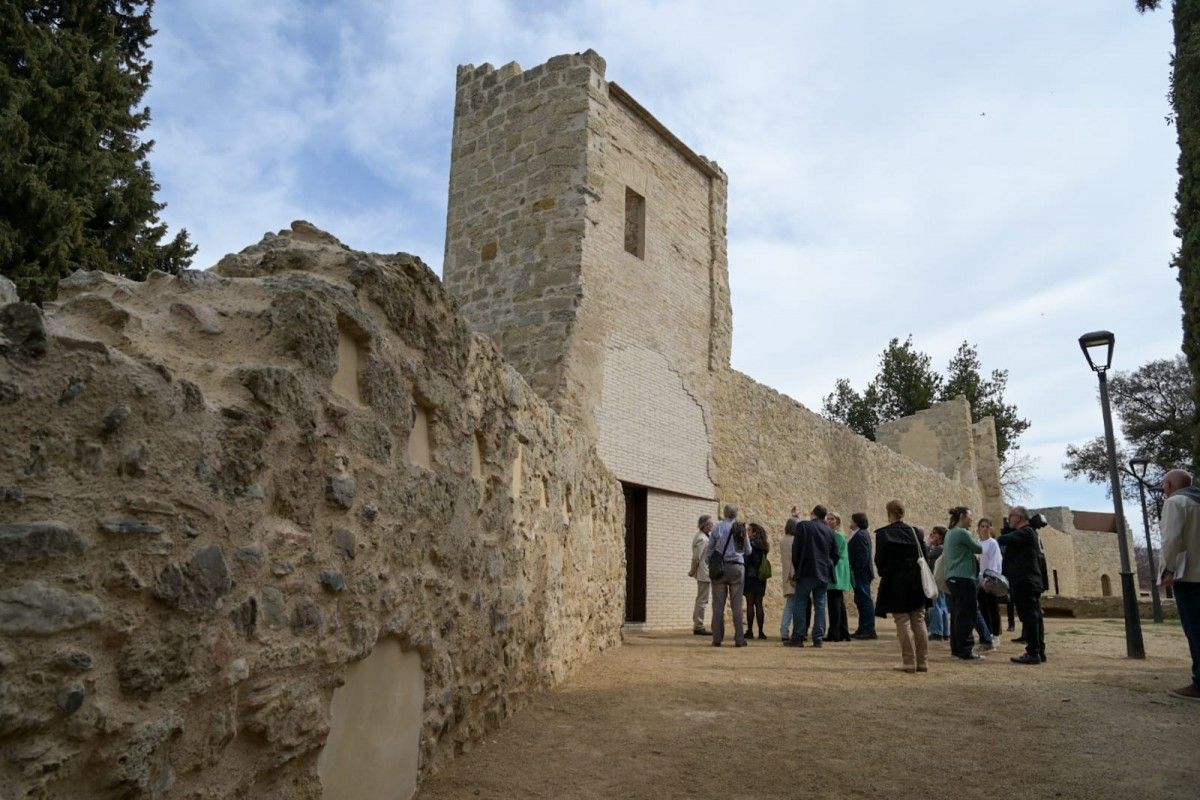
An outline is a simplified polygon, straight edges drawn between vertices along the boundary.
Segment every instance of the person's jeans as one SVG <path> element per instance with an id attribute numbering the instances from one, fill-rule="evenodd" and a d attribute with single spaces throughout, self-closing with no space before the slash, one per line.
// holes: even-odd
<path id="1" fill-rule="evenodd" d="M 868 635 L 875 633 L 875 607 L 871 594 L 872 580 L 855 580 L 853 584 L 854 594 L 854 600 L 858 615 L 858 619 L 855 634 Z"/>
<path id="2" fill-rule="evenodd" d="M 794 595 L 785 595 L 782 611 L 781 627 L 780 632 L 781 638 L 785 641 L 791 638 L 794 625 L 794 609 L 793 605 Z"/>
<path id="3" fill-rule="evenodd" d="M 724 615 L 727 596 L 731 605 L 735 631 L 735 644 L 745 643 L 743 614 L 744 608 L 743 595 L 744 573 L 744 565 L 735 563 L 725 563 L 722 579 L 712 581 L 713 604 L 712 625 L 713 642 L 720 645 L 724 639 L 725 627 Z"/>
<path id="4" fill-rule="evenodd" d="M 1188 641 L 1192 662 L 1192 681 L 1195 688 L 1200 689 L 1200 582 L 1190 582 L 1176 581 L 1173 586 L 1180 622 Z"/>
<path id="5" fill-rule="evenodd" d="M 932 607 L 929 611 L 929 634 L 949 637 L 950 631 L 948 597 L 947 593 L 939 592 L 933 603 Z"/>
<path id="6" fill-rule="evenodd" d="M 961 658 L 969 657 L 973 651 L 974 641 L 972 629 L 980 619 L 977 600 L 977 581 L 971 578 L 953 577 L 946 580 L 949 589 L 952 609 L 951 620 L 951 653 Z"/>
<path id="7" fill-rule="evenodd" d="M 979 594 L 979 603 L 981 612 L 992 636 L 993 640 L 997 639 L 1002 631 L 1002 622 L 999 609 L 999 598 L 996 596 L 980 589 Z"/>
<path id="8" fill-rule="evenodd" d="M 802 641 L 808 635 L 808 613 L 812 605 L 815 609 L 812 631 L 812 637 L 814 642 L 823 640 L 825 635 L 827 595 L 827 583 L 815 578 L 797 579 L 793 605 L 794 626 L 798 624 L 801 630 L 798 637 L 793 630 L 792 641 Z"/>
<path id="9" fill-rule="evenodd" d="M 1026 641 L 1026 653 L 1041 657 L 1045 657 L 1044 626 L 1040 604 L 1040 591 L 1026 585 L 1017 584 L 1012 589 L 1012 594 L 1018 615 L 1022 623 L 1023 635 Z"/>
<path id="10" fill-rule="evenodd" d="M 711 593 L 711 585 L 709 581 L 696 581 L 697 585 L 697 593 L 694 604 L 693 623 L 693 629 L 697 631 L 704 631 L 706 612 Z M 706 565 L 701 564 L 701 567 L 707 569 Z"/>

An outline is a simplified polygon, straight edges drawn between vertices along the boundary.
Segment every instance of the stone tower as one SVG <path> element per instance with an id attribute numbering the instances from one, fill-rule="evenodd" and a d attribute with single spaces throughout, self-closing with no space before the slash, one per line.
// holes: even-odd
<path id="1" fill-rule="evenodd" d="M 605 61 L 594 52 L 554 57 L 536 68 L 465 66 L 458 70 L 443 281 L 473 328 L 493 337 L 505 356 L 562 415 L 595 441 L 602 459 L 626 486 L 634 538 L 648 535 L 649 546 L 632 540 L 629 551 L 653 559 L 656 540 L 678 545 L 681 520 L 714 510 L 717 482 L 713 457 L 713 398 L 717 377 L 729 368 L 732 323 L 726 245 L 727 178 L 716 164 L 696 154 L 618 85 L 605 79 Z M 638 587 L 630 586 L 631 621 L 644 621 Z M 630 574 L 640 570 L 631 554 Z"/>

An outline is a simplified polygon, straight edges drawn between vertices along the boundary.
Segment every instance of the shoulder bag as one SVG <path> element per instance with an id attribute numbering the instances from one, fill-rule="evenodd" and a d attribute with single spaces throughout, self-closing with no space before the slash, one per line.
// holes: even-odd
<path id="1" fill-rule="evenodd" d="M 941 592 L 949 593 L 949 587 L 946 578 L 946 568 L 945 555 L 943 551 L 935 561 L 932 570 L 932 574 L 935 584 Z"/>
<path id="2" fill-rule="evenodd" d="M 917 562 L 920 573 L 922 590 L 926 598 L 931 600 L 938 596 L 939 589 L 935 581 L 924 554 L 919 537 L 914 529 L 910 528 L 912 534 L 917 548 Z"/>
<path id="3" fill-rule="evenodd" d="M 725 572 L 724 563 L 724 555 L 727 553 L 729 545 L 733 535 L 732 530 L 728 531 L 725 545 L 721 553 L 714 551 L 709 554 L 708 559 L 707 567 L 710 580 L 715 581 L 721 580 L 724 576 Z"/>

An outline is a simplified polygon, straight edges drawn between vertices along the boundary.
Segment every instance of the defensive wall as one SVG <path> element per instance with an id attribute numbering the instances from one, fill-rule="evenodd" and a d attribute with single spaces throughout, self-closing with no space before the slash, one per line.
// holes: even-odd
<path id="1" fill-rule="evenodd" d="M 495 337 L 500 349 L 561 414 L 596 437 L 598 454 L 625 487 L 628 505 L 626 620 L 650 628 L 686 625 L 695 594 L 688 545 L 697 517 L 731 500 L 776 536 L 792 505 L 832 504 L 845 514 L 861 509 L 882 523 L 884 503 L 896 496 L 910 503 L 914 522 L 941 522 L 948 507 L 964 503 L 996 513 L 1001 507 L 994 429 L 988 419 L 973 427 L 965 402 L 947 403 L 882 430 L 880 445 L 857 436 L 730 368 L 732 329 L 726 238 L 727 177 L 717 164 L 691 150 L 618 84 L 605 79 L 605 60 L 590 50 L 522 71 L 517 64 L 464 66 L 458 72 L 444 278 L 472 327 Z"/>
<path id="2" fill-rule="evenodd" d="M 491 341 L 468 330 L 430 269 L 413 257 L 358 254 L 307 224 L 299 223 L 205 272 L 155 273 L 143 284 L 97 273 L 77 273 L 63 283 L 57 308 L 12 304 L 0 308 L 0 402 L 5 423 L 0 467 L 0 797 L 407 798 L 419 776 L 478 740 L 533 693 L 556 683 L 583 661 L 619 640 L 622 621 L 623 507 L 620 487 L 586 438 L 567 425 L 500 356 Z"/>
<path id="3" fill-rule="evenodd" d="M 1050 580 L 1049 593 L 1070 597 L 1100 597 L 1120 595 L 1120 547 L 1111 513 L 1073 512 L 1069 507 L 1048 507 L 1035 510 L 1047 518 L 1048 525 L 1039 532 L 1045 550 Z M 1104 530 L 1082 529 L 1076 527 L 1077 520 L 1098 527 L 1103 526 Z M 1132 536 L 1126 524 L 1126 534 L 1131 559 L 1134 552 Z M 1135 569 L 1134 574 L 1135 589 L 1139 582 Z"/>

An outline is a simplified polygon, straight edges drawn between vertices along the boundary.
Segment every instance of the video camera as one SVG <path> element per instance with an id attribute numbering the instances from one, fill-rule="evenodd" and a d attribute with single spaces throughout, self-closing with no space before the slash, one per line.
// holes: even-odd
<path id="1" fill-rule="evenodd" d="M 1036 530 L 1040 530 L 1048 525 L 1048 522 L 1042 513 L 1036 513 L 1029 519 L 1029 526 Z"/>

